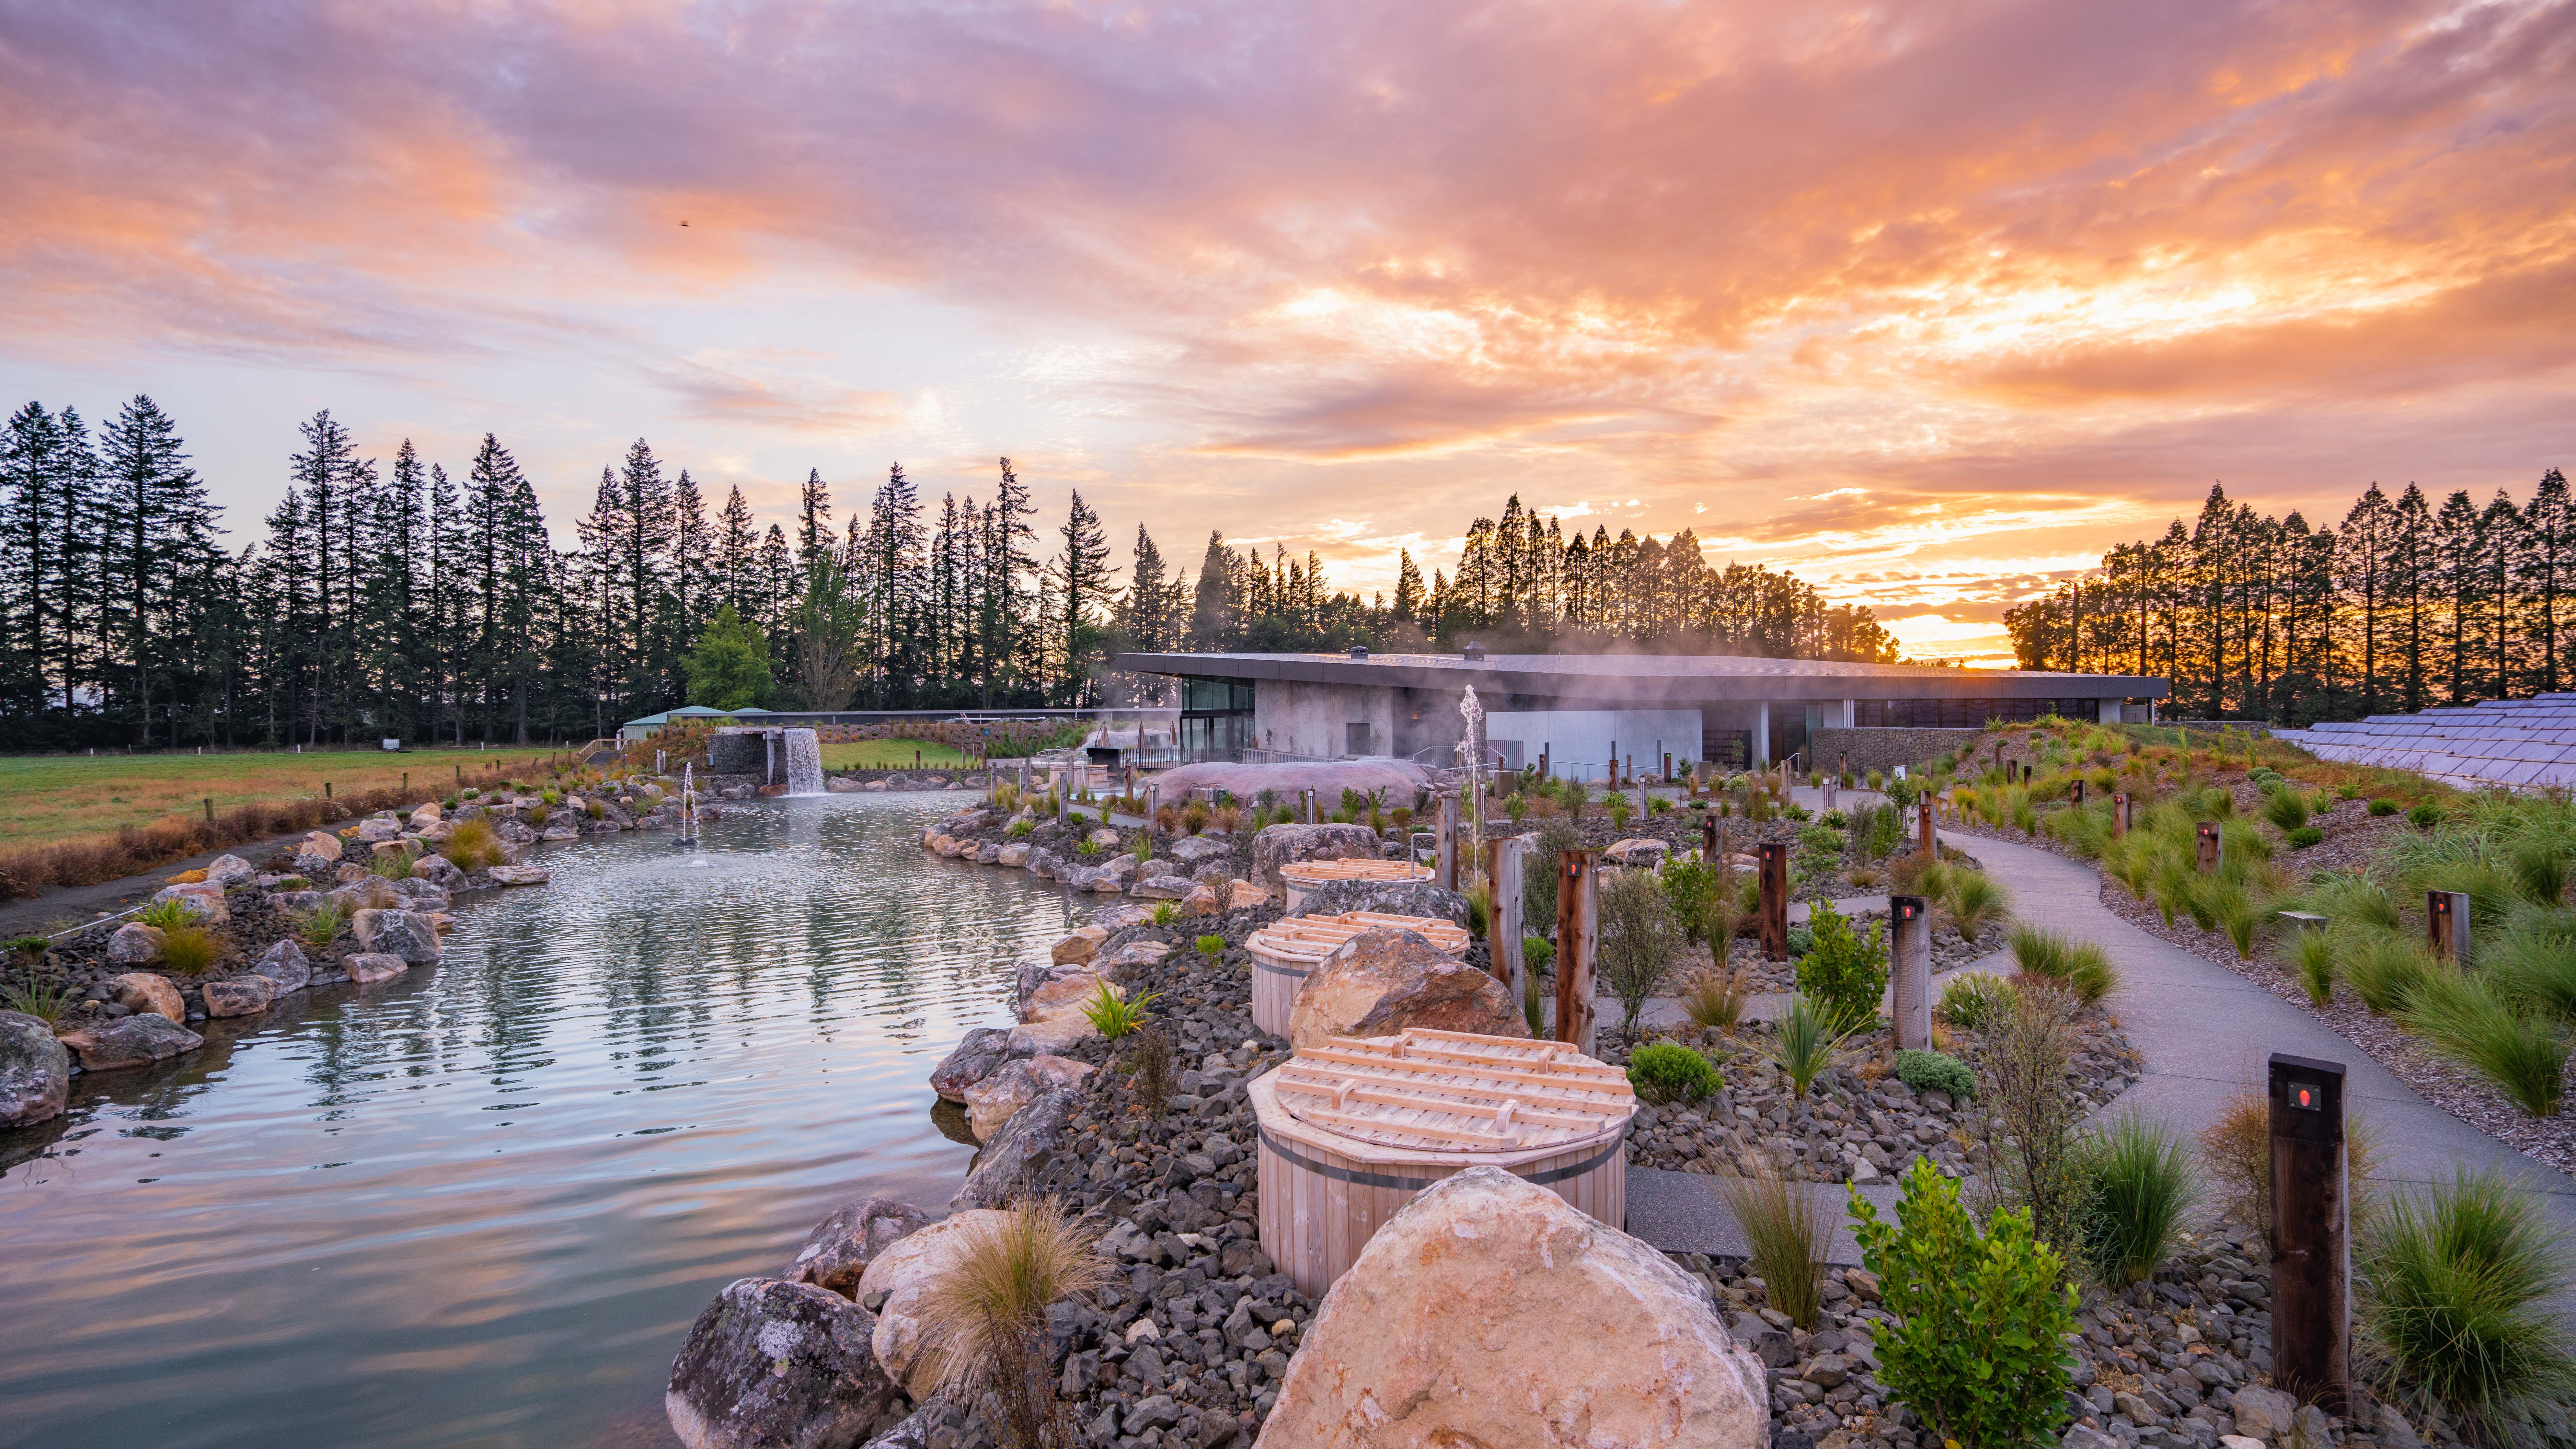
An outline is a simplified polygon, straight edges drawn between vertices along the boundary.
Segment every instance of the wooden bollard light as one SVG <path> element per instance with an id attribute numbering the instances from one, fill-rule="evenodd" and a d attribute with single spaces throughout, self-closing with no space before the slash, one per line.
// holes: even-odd
<path id="1" fill-rule="evenodd" d="M 1595 956 L 1597 925 L 1597 854 L 1589 849 L 1561 850 L 1558 868 L 1558 939 L 1555 1038 L 1589 1055 L 1596 1035 Z"/>
<path id="2" fill-rule="evenodd" d="M 1760 844 L 1758 882 L 1761 950 L 1767 960 L 1787 960 L 1788 842 L 1767 841 Z"/>
<path id="3" fill-rule="evenodd" d="M 1930 1047 L 1931 1007 L 1930 976 L 1931 947 L 1929 902 L 1921 896 L 1891 895 L 1890 902 L 1892 918 L 1891 957 L 1895 1038 L 1899 1049 L 1925 1049 Z"/>
<path id="4" fill-rule="evenodd" d="M 2196 866 L 2198 873 L 2205 875 L 2217 873 L 2220 860 L 2220 831 L 2216 822 L 2199 822 L 2196 831 Z"/>
<path id="5" fill-rule="evenodd" d="M 2343 1065 L 2276 1053 L 2269 1059 L 2269 1141 L 2272 1202 L 2271 1269 L 2273 1376 L 2279 1387 L 2336 1415 L 2347 1411 L 2350 1367 L 2348 1189 Z"/>
<path id="6" fill-rule="evenodd" d="M 1927 796 L 1917 804 L 1918 819 L 1919 847 L 1926 861 L 1937 861 L 1937 838 L 1933 802 Z"/>
<path id="7" fill-rule="evenodd" d="M 2131 796 L 2125 790 L 2112 794 L 2112 833 L 2115 838 L 2123 837 L 2130 830 Z"/>
<path id="8" fill-rule="evenodd" d="M 2463 968 L 2471 964 L 2471 916 L 2469 896 L 2464 892 L 2428 890 L 2426 901 L 2428 945 L 2437 956 L 2447 957 Z"/>
<path id="9" fill-rule="evenodd" d="M 2085 782 L 2080 776 L 2070 779 L 2070 802 L 2079 808 L 2085 804 Z"/>
<path id="10" fill-rule="evenodd" d="M 1718 821 L 1714 811 L 1703 813 L 1701 822 L 1702 860 L 1713 869 L 1719 868 L 1720 860 L 1718 833 Z"/>

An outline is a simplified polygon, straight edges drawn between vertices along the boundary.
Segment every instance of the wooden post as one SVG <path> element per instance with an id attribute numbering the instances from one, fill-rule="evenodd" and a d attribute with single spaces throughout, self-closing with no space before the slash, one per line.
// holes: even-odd
<path id="1" fill-rule="evenodd" d="M 2114 838 L 2124 837 L 2130 828 L 2131 796 L 2127 791 L 2118 791 L 2112 795 L 2112 831 Z"/>
<path id="2" fill-rule="evenodd" d="M 1515 1005 L 1525 1000 L 1524 926 L 1523 922 L 1524 854 L 1529 842 L 1521 837 L 1510 837 L 1493 842 L 1493 893 L 1491 957 L 1495 975 L 1504 983 Z"/>
<path id="3" fill-rule="evenodd" d="M 1668 781 L 1673 777 L 1673 762 L 1671 753 L 1668 751 L 1663 753 L 1662 760 L 1663 764 L 1661 778 Z"/>
<path id="4" fill-rule="evenodd" d="M 1919 848 L 1926 860 L 1937 862 L 1937 837 L 1932 800 L 1928 796 L 1917 803 L 1918 820 Z"/>
<path id="5" fill-rule="evenodd" d="M 2070 795 L 2071 803 L 2078 807 L 2084 806 L 2085 798 L 2086 782 L 2080 777 L 2075 777 L 2070 780 Z"/>
<path id="6" fill-rule="evenodd" d="M 2216 873 L 2219 867 L 2220 853 L 2220 831 L 2216 822 L 2199 822 L 2196 832 L 2196 864 L 2198 873 L 2205 875 Z"/>
<path id="7" fill-rule="evenodd" d="M 1618 745 L 1614 738 L 1610 743 L 1609 763 L 1606 770 L 1607 782 L 1610 788 L 1615 790 L 1620 784 Z"/>
<path id="8" fill-rule="evenodd" d="M 1555 1039 L 1572 1045 L 1587 1056 L 1594 1051 L 1596 1030 L 1595 957 L 1597 922 L 1597 854 L 1591 850 L 1573 849 L 1560 852 L 1558 891 L 1557 994 Z"/>
<path id="9" fill-rule="evenodd" d="M 1701 827 L 1702 841 L 1702 860 L 1713 870 L 1719 868 L 1720 856 L 1718 833 L 1718 821 L 1714 810 L 1702 813 Z"/>
<path id="10" fill-rule="evenodd" d="M 2449 958 L 2463 970 L 2471 965 L 2471 916 L 2469 896 L 2463 892 L 2428 890 L 2426 900 L 2428 944 L 2436 956 Z"/>
<path id="11" fill-rule="evenodd" d="M 1921 896 L 1895 895 L 1890 898 L 1893 929 L 1891 939 L 1891 967 L 1895 1039 L 1898 1049 L 1928 1049 L 1930 1045 L 1930 971 L 1931 951 L 1929 902 Z"/>
<path id="12" fill-rule="evenodd" d="M 1459 891 L 1458 826 L 1460 803 L 1457 796 L 1444 792 L 1440 795 L 1437 837 L 1437 861 L 1434 880 L 1444 890 Z"/>
<path id="13" fill-rule="evenodd" d="M 325 780 L 324 787 L 326 800 L 331 799 L 333 795 L 331 781 Z"/>
<path id="14" fill-rule="evenodd" d="M 2269 1060 L 2269 1144 L 2273 1220 L 2271 1236 L 2272 1351 L 2274 1380 L 2281 1388 L 2336 1415 L 2347 1410 L 2350 1366 L 2348 1196 L 2343 1065 L 2276 1053 Z"/>
<path id="15" fill-rule="evenodd" d="M 1552 779 L 1551 754 L 1552 745 L 1548 743 L 1543 743 L 1539 756 L 1539 774 L 1541 779 Z"/>
<path id="16" fill-rule="evenodd" d="M 206 822 L 211 825 L 214 821 L 214 814 L 210 797 L 206 797 L 203 802 Z"/>
<path id="17" fill-rule="evenodd" d="M 1776 961 L 1788 959 L 1787 923 L 1788 885 L 1788 843 L 1767 840 L 1759 845 L 1759 913 L 1761 948 L 1766 959 Z"/>

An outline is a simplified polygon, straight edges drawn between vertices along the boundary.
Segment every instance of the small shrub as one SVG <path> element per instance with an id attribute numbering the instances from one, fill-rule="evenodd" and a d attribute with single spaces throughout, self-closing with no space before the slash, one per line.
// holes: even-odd
<path id="1" fill-rule="evenodd" d="M 18 1012 L 51 1024 L 57 1022 L 70 1011 L 73 1001 L 67 982 L 42 980 L 30 973 L 22 975 L 0 991 L 0 1008 Z"/>
<path id="2" fill-rule="evenodd" d="M 297 927 L 297 933 L 306 946 L 317 952 L 326 949 L 335 942 L 348 925 L 349 915 L 337 901 L 325 903 L 304 917 Z"/>
<path id="3" fill-rule="evenodd" d="M 2057 982 L 2087 1006 L 2097 1005 L 2118 986 L 2119 975 L 2102 946 L 2029 925 L 2020 925 L 2011 932 L 2008 943 L 2019 971 Z"/>
<path id="4" fill-rule="evenodd" d="M 2384 799 L 2373 799 L 2367 807 L 2368 813 L 2373 816 L 2383 817 L 2396 815 L 2400 808 L 2394 800 Z"/>
<path id="5" fill-rule="evenodd" d="M 1990 972 L 1972 971 L 1954 976 L 1945 986 L 1935 1009 L 1938 1016 L 1956 1026 L 1970 1030 L 1982 1030 L 2009 1012 L 2015 992 L 2008 981 Z"/>
<path id="6" fill-rule="evenodd" d="M 1794 995 L 1778 1024 L 1778 1035 L 1766 1050 L 1790 1079 L 1796 1099 L 1804 1103 L 1815 1079 L 1831 1066 L 1849 1033 L 1836 1029 L 1834 1016 L 1802 995 Z"/>
<path id="7" fill-rule="evenodd" d="M 1855 1031 L 1875 1024 L 1888 973 L 1888 953 L 1881 922 L 1873 920 L 1865 938 L 1829 902 L 1819 900 L 1810 908 L 1811 946 L 1800 959 L 1795 975 L 1799 992 L 1822 1006 L 1840 1031 Z"/>
<path id="8" fill-rule="evenodd" d="M 1684 995 L 1682 1003 L 1685 1013 L 1693 1023 L 1704 1028 L 1714 1028 L 1730 1038 L 1738 1028 L 1747 997 L 1732 971 L 1722 971 L 1718 974 L 1702 978 Z"/>
<path id="9" fill-rule="evenodd" d="M 193 918 L 182 901 L 173 899 L 150 903 L 134 915 L 137 922 L 166 932 L 185 927 L 190 924 Z"/>
<path id="10" fill-rule="evenodd" d="M 1219 934 L 1210 933 L 1198 936 L 1193 944 L 1207 964 L 1212 967 L 1216 964 L 1226 948 L 1225 938 Z"/>
<path id="11" fill-rule="evenodd" d="M 1725 1084 L 1717 1068 L 1700 1052 L 1670 1042 L 1657 1042 L 1638 1047 L 1630 1054 L 1627 1075 L 1641 1100 L 1657 1105 L 1696 1102 L 1719 1090 Z"/>
<path id="12" fill-rule="evenodd" d="M 1867 1269 L 1879 1277 L 1890 1319 L 1870 1325 L 1882 1380 L 1893 1400 L 1906 1404 L 1930 1426 L 1931 1438 L 1978 1446 L 2026 1446 L 2054 1436 L 2065 1421 L 2071 1359 L 2062 1340 L 2073 1329 L 2077 1292 L 2061 1285 L 2065 1261 L 2033 1237 L 2029 1216 L 2018 1210 L 1996 1213 L 1982 1235 L 1960 1198 L 1958 1186 L 1920 1158 L 1904 1178 L 1896 1226 L 1880 1222 L 1876 1208 L 1852 1188 L 1849 1208 Z"/>
<path id="13" fill-rule="evenodd" d="M 2286 841 L 2294 849 L 2308 849 L 2320 843 L 2325 839 L 2323 830 L 2312 825 L 2304 825 L 2288 830 L 2285 834 Z"/>
<path id="14" fill-rule="evenodd" d="M 1596 959 L 1599 979 L 1620 1001 L 1623 1009 L 1623 1034 L 1633 1038 L 1642 1006 L 1666 977 L 1685 940 L 1667 900 L 1651 874 L 1635 870 L 1623 872 L 1599 893 L 1600 928 Z"/>
<path id="15" fill-rule="evenodd" d="M 196 926 L 181 926 L 167 930 L 157 958 L 158 964 L 176 973 L 193 977 L 201 975 L 216 964 L 220 956 L 220 946 L 206 929 Z"/>
<path id="16" fill-rule="evenodd" d="M 2145 1280 L 2168 1258 L 2185 1216 L 2200 1192 L 2196 1173 L 2185 1143 L 2167 1127 L 2128 1113 L 2088 1144 L 2079 1171 L 2082 1179 L 2076 1232 L 2088 1264 L 2103 1283 L 2117 1290 Z"/>
<path id="17" fill-rule="evenodd" d="M 2494 1176 L 2463 1171 L 2450 1183 L 2395 1199 L 2355 1252 L 2362 1354 L 2418 1404 L 2432 1403 L 2488 1432 L 2477 1437 L 2511 1443 L 2504 1426 L 2533 1416 L 2576 1392 L 2576 1366 L 2567 1332 L 2547 1302 L 2570 1281 L 2566 1244 L 2546 1229 L 2533 1197 Z"/>
<path id="18" fill-rule="evenodd" d="M 1126 1064 L 1138 1096 L 1150 1113 L 1160 1116 L 1175 1079 L 1173 1049 L 1167 1036 L 1158 1028 L 1149 1025 L 1132 1033 L 1132 1041 L 1126 1053 Z"/>
<path id="19" fill-rule="evenodd" d="M 2275 788 L 2269 791 L 2262 808 L 2263 817 L 2286 833 L 2307 826 L 2310 812 L 2305 797 L 2295 789 Z"/>
<path id="20" fill-rule="evenodd" d="M 1158 927 L 1170 926 L 1179 916 L 1179 904 L 1169 900 L 1157 901 L 1151 912 L 1149 918 L 1152 924 Z"/>
<path id="21" fill-rule="evenodd" d="M 2321 1007 L 2331 1001 L 2336 975 L 2336 952 L 2326 931 L 2308 930 L 2299 933 L 2290 952 L 2294 972 L 2313 1003 Z"/>
<path id="22" fill-rule="evenodd" d="M 1763 1281 L 1769 1305 L 1801 1329 L 1813 1329 L 1819 1315 L 1829 1231 L 1825 1213 L 1816 1194 L 1807 1184 L 1787 1180 L 1774 1171 L 1765 1171 L 1753 1176 L 1722 1179 L 1721 1190 L 1746 1239 L 1750 1264 Z"/>
<path id="23" fill-rule="evenodd" d="M 2436 806 L 2428 802 L 2419 804 L 2407 811 L 2406 818 L 2410 824 L 2420 829 L 2431 829 L 2443 820 L 2443 812 Z"/>
<path id="24" fill-rule="evenodd" d="M 1204 831 L 1212 818 L 1210 810 L 1203 802 L 1191 801 L 1181 811 L 1181 821 L 1190 835 L 1197 835 Z"/>
<path id="25" fill-rule="evenodd" d="M 1975 1094 L 1975 1075 L 1962 1061 L 1938 1052 L 1906 1048 L 1895 1055 L 1894 1071 L 1899 1080 L 1917 1091 L 1939 1090 L 1949 1094 L 1955 1101 L 1965 1101 Z"/>
<path id="26" fill-rule="evenodd" d="M 1084 1015 L 1104 1038 L 1113 1044 L 1136 1031 L 1150 1016 L 1147 1006 L 1161 993 L 1145 993 L 1132 998 L 1103 980 L 1098 984 L 1094 996 L 1083 1003 Z"/>
<path id="27" fill-rule="evenodd" d="M 50 939 L 44 935 L 31 933 L 18 936 L 7 940 L 6 949 L 12 954 L 27 957 L 41 956 L 50 948 Z"/>
<path id="28" fill-rule="evenodd" d="M 1543 936 L 1528 935 L 1523 938 L 1523 957 L 1525 969 L 1533 976 L 1544 972 L 1551 968 L 1554 954 L 1553 943 Z"/>

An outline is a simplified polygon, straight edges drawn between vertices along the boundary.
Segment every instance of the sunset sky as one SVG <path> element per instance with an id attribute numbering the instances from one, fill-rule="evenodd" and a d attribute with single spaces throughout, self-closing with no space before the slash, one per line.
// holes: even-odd
<path id="1" fill-rule="evenodd" d="M 279 495 L 298 420 L 328 405 L 381 457 L 406 435 L 457 473 L 486 428 L 519 454 L 566 543 L 599 473 L 639 434 L 718 496 L 738 481 L 766 518 L 785 518 L 808 467 L 822 469 L 846 518 L 898 459 L 927 491 L 986 494 L 1008 453 L 1053 518 L 1078 486 L 1125 546 L 1139 521 L 1193 567 L 1208 530 L 1319 552 L 1339 587 L 1390 588 L 1398 546 L 1451 568 L 1465 523 L 1510 495 L 1590 527 L 1696 530 L 1712 561 L 1766 561 L 1875 608 L 1916 654 L 1995 651 L 2002 608 L 2197 503 L 2214 479 L 2264 508 L 2332 522 L 2369 481 L 2524 494 L 2545 467 L 2576 465 L 2576 4 L 2326 4 L 1186 4 L 139 3 L 8 0 L 0 20 L 0 393 L 102 415 L 139 390 L 173 411 L 243 544 Z"/>

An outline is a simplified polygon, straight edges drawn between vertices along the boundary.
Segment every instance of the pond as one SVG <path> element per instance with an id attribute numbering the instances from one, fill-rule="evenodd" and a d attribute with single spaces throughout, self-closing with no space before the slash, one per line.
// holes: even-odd
<path id="1" fill-rule="evenodd" d="M 805 1232 L 847 1193 L 884 1190 L 940 1212 L 972 1156 L 932 1120 L 928 1071 L 968 1028 L 1006 1021 L 1011 966 L 1089 915 L 1090 903 L 1004 872 L 926 857 L 917 830 L 962 797 L 893 794 L 768 801 L 705 827 L 702 868 L 659 833 L 546 846 L 551 886 L 464 898 L 443 965 L 382 987 L 321 989 L 255 1021 L 210 1023 L 209 1048 L 171 1069 L 75 1078 L 69 1122 L 45 1156 L 15 1162 L 0 1186 L 0 1446 L 635 1446 L 673 1444 L 659 1408 L 667 1368 L 690 1323 L 726 1281 L 779 1270 Z M 0 1155 L 25 1157 L 35 1134 L 0 1134 Z"/>

